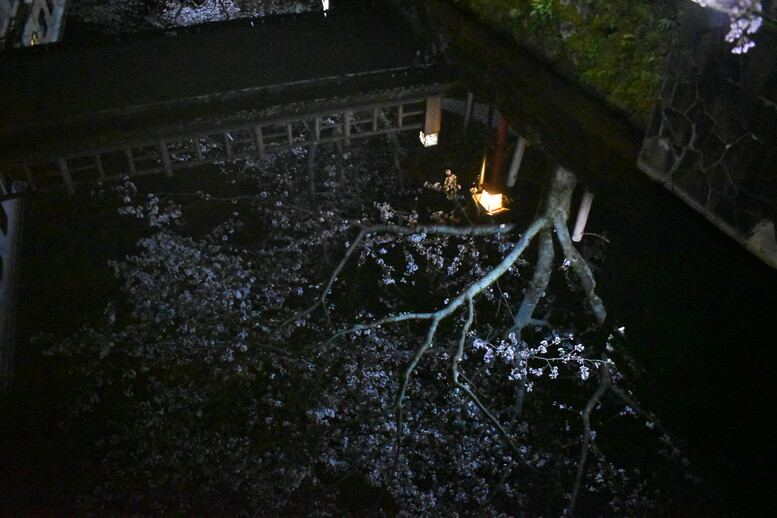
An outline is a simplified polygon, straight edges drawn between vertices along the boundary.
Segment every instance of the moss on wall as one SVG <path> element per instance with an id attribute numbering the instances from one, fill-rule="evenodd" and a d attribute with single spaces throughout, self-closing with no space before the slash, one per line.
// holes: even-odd
<path id="1" fill-rule="evenodd" d="M 673 41 L 680 2 L 676 0 L 460 0 L 496 29 L 510 34 L 515 40 L 547 58 L 561 69 L 602 94 L 608 101 L 632 114 L 636 120 L 646 123 L 649 119 L 663 74 L 666 56 Z"/>

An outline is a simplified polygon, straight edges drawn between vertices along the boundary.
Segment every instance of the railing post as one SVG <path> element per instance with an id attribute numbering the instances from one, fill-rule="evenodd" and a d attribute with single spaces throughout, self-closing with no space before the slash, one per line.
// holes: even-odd
<path id="1" fill-rule="evenodd" d="M 314 143 L 308 147 L 307 168 L 309 184 L 309 193 L 312 198 L 316 194 L 315 171 L 315 163 L 318 144 Z"/>
<path id="2" fill-rule="evenodd" d="M 265 150 L 264 145 L 261 125 L 256 125 L 254 128 L 254 133 L 257 145 L 257 150 L 261 159 L 265 159 Z"/>
<path id="3" fill-rule="evenodd" d="M 136 169 L 132 152 L 131 148 L 127 147 L 125 150 L 125 155 L 127 159 L 128 164 L 129 176 L 136 176 Z"/>
<path id="4" fill-rule="evenodd" d="M 233 153 L 231 144 L 232 138 L 229 132 L 225 131 L 223 134 L 224 143 L 225 147 L 225 150 L 227 157 L 231 157 Z"/>
<path id="5" fill-rule="evenodd" d="M 289 147 L 292 148 L 294 147 L 292 126 L 291 122 L 287 122 L 286 124 L 287 140 Z"/>
<path id="6" fill-rule="evenodd" d="M 501 173 L 505 147 L 506 140 L 509 129 L 509 124 L 507 120 L 502 117 L 497 132 L 497 139 L 493 165 L 493 176 L 502 179 Z"/>
<path id="7" fill-rule="evenodd" d="M 72 177 L 69 170 L 66 159 L 58 159 L 58 166 L 68 193 L 72 195 L 75 194 L 75 188 Z"/>
<path id="8" fill-rule="evenodd" d="M 349 146 L 350 144 L 351 123 L 352 113 L 350 110 L 345 110 L 343 117 L 343 122 L 344 126 L 343 130 L 344 136 L 344 142 L 345 146 Z"/>
<path id="9" fill-rule="evenodd" d="M 464 114 L 463 131 L 466 134 L 470 120 L 472 115 L 474 103 L 474 94 L 468 90 L 467 95 L 466 105 Z"/>
<path id="10" fill-rule="evenodd" d="M 99 153 L 98 153 L 94 155 L 95 165 L 97 169 L 100 183 L 105 181 L 105 172 L 103 166 L 102 159 Z"/>
<path id="11" fill-rule="evenodd" d="M 171 177 L 173 173 L 172 171 L 170 158 L 166 143 L 163 141 L 158 142 L 158 148 L 160 153 L 164 168 L 166 177 Z"/>

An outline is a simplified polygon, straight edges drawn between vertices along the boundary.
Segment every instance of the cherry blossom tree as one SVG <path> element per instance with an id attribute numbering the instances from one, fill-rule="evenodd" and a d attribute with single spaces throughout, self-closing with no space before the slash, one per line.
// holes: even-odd
<path id="1" fill-rule="evenodd" d="M 295 13 L 323 9 L 322 3 L 317 0 L 82 0 L 73 4 L 69 14 L 81 21 L 95 25 L 109 32 L 127 32 L 154 27 L 163 28 L 192 25 L 201 23 L 251 17 L 259 17 L 276 14 Z"/>
<path id="2" fill-rule="evenodd" d="M 88 505 L 106 512 L 266 515 L 290 514 L 527 515 L 601 512 L 636 514 L 667 505 L 676 477 L 686 476 L 679 452 L 654 417 L 639 407 L 617 363 L 625 359 L 621 331 L 614 328 L 598 295 L 591 266 L 570 240 L 566 225 L 576 177 L 561 167 L 552 172 L 544 209 L 530 225 L 479 223 L 454 174 L 424 188 L 399 188 L 388 143 L 376 142 L 344 153 L 318 154 L 315 195 L 303 187 L 308 156 L 300 150 L 263 161 L 224 166 L 238 193 L 144 193 L 129 183 L 118 189 L 125 215 L 143 219 L 150 234 L 139 241 L 137 253 L 112 264 L 125 295 L 106 309 L 103 319 L 64 341 L 53 341 L 48 349 L 71 373 L 76 388 L 67 426 L 94 429 L 104 462 Z M 641 448 L 631 440 L 624 444 L 613 421 L 643 437 L 647 455 L 679 469 L 652 473 L 636 465 L 619 465 L 609 455 Z M 195 230 L 183 222 L 203 207 L 223 220 L 208 231 Z"/>
<path id="3" fill-rule="evenodd" d="M 691 0 L 704 7 L 708 7 L 726 13 L 729 17 L 730 29 L 724 39 L 728 42 L 733 43 L 732 53 L 739 54 L 745 53 L 755 45 L 750 36 L 759 30 L 763 22 L 763 9 L 761 3 L 753 0 Z"/>

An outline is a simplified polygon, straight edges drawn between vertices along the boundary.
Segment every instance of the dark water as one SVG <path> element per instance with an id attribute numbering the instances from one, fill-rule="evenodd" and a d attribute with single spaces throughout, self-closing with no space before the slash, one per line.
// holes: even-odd
<path id="1" fill-rule="evenodd" d="M 547 138 L 543 152 L 575 169 L 594 187 L 596 195 L 587 231 L 607 236 L 606 256 L 597 273 L 598 289 L 607 307 L 626 331 L 631 350 L 646 371 L 638 382 L 643 403 L 660 416 L 667 427 L 687 442 L 688 455 L 708 479 L 720 516 L 764 516 L 774 506 L 775 462 L 772 377 L 777 331 L 777 272 L 767 267 L 634 167 L 640 132 L 570 86 L 547 74 L 547 69 L 508 48 L 505 52 L 518 71 L 510 71 L 507 63 L 487 65 L 459 52 L 454 68 L 478 97 L 491 97 L 518 127 Z M 80 319 L 93 315 L 112 292 L 111 277 L 103 267 L 105 257 L 116 257 L 134 241 L 134 232 L 112 227 L 104 212 L 93 212 L 86 218 L 70 219 L 69 213 L 82 211 L 67 200 L 59 213 L 32 213 L 28 229 L 50 229 L 43 235 L 26 235 L 21 301 L 23 308 L 21 330 L 73 331 Z M 40 377 L 49 371 L 33 368 L 20 350 L 21 367 L 32 388 L 20 395 L 40 402 L 18 413 L 39 434 L 37 450 L 24 453 L 32 462 L 50 466 L 49 481 L 76 476 L 80 459 L 62 453 L 49 439 L 54 431 L 44 412 L 64 394 L 35 392 L 53 386 Z M 37 474 L 21 494 L 32 500 L 44 493 L 47 482 Z M 92 278 L 79 274 L 84 268 L 104 272 Z M 46 499 L 55 505 L 59 495 L 48 493 Z M 547 96 L 549 84 L 560 88 Z M 89 307 L 72 306 L 90 299 Z M 575 110 L 562 114 L 565 105 Z"/>
<path id="2" fill-rule="evenodd" d="M 597 274 L 598 288 L 610 313 L 625 327 L 632 352 L 646 370 L 639 382 L 643 402 L 662 417 L 668 428 L 687 441 L 690 457 L 707 475 L 715 503 L 715 511 L 697 511 L 725 516 L 761 516 L 774 507 L 776 453 L 771 415 L 774 394 L 772 376 L 777 330 L 777 272 L 761 262 L 664 189 L 635 168 L 642 137 L 640 129 L 627 123 L 623 116 L 552 72 L 550 64 L 542 63 L 504 37 L 489 32 L 464 13 L 446 6 L 443 2 L 433 1 L 414 11 L 414 17 L 447 46 L 450 67 L 477 100 L 494 103 L 514 128 L 528 136 L 549 158 L 576 172 L 596 194 L 587 231 L 607 235 L 606 258 Z"/>
<path id="3" fill-rule="evenodd" d="M 621 190 L 604 191 L 595 201 L 590 231 L 607 231 L 611 242 L 604 267 L 599 276 L 599 288 L 613 314 L 626 326 L 633 352 L 647 370 L 641 382 L 641 396 L 659 413 L 670 428 L 685 438 L 693 460 L 707 470 L 716 499 L 725 515 L 740 516 L 745 509 L 757 514 L 775 500 L 770 490 L 774 485 L 775 450 L 771 420 L 773 347 L 777 330 L 777 272 L 762 263 L 660 187 L 637 176 Z"/>

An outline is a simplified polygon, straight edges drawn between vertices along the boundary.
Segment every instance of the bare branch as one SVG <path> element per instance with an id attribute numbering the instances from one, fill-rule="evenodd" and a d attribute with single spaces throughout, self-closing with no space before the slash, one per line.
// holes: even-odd
<path id="1" fill-rule="evenodd" d="M 463 384 L 459 380 L 459 375 L 458 364 L 462 357 L 467 336 L 474 320 L 474 306 L 472 298 L 467 298 L 468 310 L 467 318 L 461 332 L 456 352 L 451 363 L 451 376 L 453 384 L 464 392 L 483 414 L 503 436 L 512 449 L 516 452 L 523 461 L 526 462 L 520 450 L 514 442 L 511 436 L 504 428 L 499 421 L 485 406 L 469 387 Z"/>
<path id="2" fill-rule="evenodd" d="M 549 283 L 554 256 L 554 250 L 551 229 L 547 228 L 541 231 L 539 237 L 539 243 L 538 260 L 531 283 L 514 317 L 514 324 L 505 333 L 505 337 L 514 331 L 519 344 L 523 344 L 521 335 L 525 327 L 533 322 L 532 316 L 541 298 L 543 297 Z M 523 367 L 520 380 L 515 392 L 515 400 L 513 408 L 513 419 L 522 414 L 523 402 L 525 396 L 527 375 L 525 359 L 523 361 Z"/>
<path id="3" fill-rule="evenodd" d="M 456 352 L 451 363 L 451 371 L 453 382 L 458 384 L 458 364 L 463 356 L 464 346 L 466 341 L 466 337 L 474 321 L 474 305 L 473 300 L 471 297 L 467 299 L 468 307 L 468 315 L 461 332 Z"/>
<path id="4" fill-rule="evenodd" d="M 515 229 L 515 224 L 485 225 L 463 226 L 444 225 L 440 224 L 436 225 L 420 225 L 411 227 L 391 224 L 380 224 L 368 226 L 363 228 L 368 234 L 375 234 L 380 232 L 401 235 L 416 235 L 420 234 L 443 235 L 447 235 L 469 237 L 503 234 L 508 233 Z"/>
<path id="5" fill-rule="evenodd" d="M 642 409 L 640 405 L 633 400 L 628 394 L 619 387 L 612 383 L 609 386 L 610 391 L 620 398 L 623 402 L 635 411 L 639 415 L 647 421 L 651 422 L 658 430 L 665 434 L 670 435 L 668 431 L 658 421 L 656 417 L 649 412 Z"/>
<path id="6" fill-rule="evenodd" d="M 590 423 L 590 414 L 605 392 L 610 385 L 610 377 L 607 363 L 600 364 L 600 383 L 597 389 L 588 401 L 581 415 L 584 431 L 579 462 L 574 485 L 570 496 L 570 500 L 566 511 L 569 516 L 573 516 L 577 497 L 578 496 L 589 448 L 592 438 Z"/>
<path id="7" fill-rule="evenodd" d="M 428 330 L 425 340 L 422 344 L 416 351 L 415 355 L 403 374 L 395 405 L 400 409 L 402 408 L 408 382 L 412 373 L 422 357 L 432 344 L 441 318 L 436 316 L 432 321 Z"/>
<path id="8" fill-rule="evenodd" d="M 283 327 L 311 313 L 320 306 L 324 305 L 332 286 L 340 273 L 355 251 L 361 244 L 368 234 L 367 230 L 363 228 L 354 241 L 349 247 L 342 259 L 335 269 L 321 294 L 316 300 L 313 305 L 306 309 L 285 320 L 280 327 Z"/>

